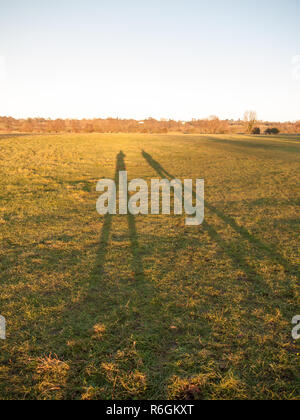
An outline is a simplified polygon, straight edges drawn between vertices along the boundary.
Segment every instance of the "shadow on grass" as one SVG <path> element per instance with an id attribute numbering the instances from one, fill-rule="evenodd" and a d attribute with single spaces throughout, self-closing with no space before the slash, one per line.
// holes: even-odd
<path id="1" fill-rule="evenodd" d="M 235 220 L 225 214 L 205 200 L 205 207 L 215 214 L 234 230 L 243 237 L 243 239 L 247 241 L 265 255 L 275 262 L 280 264 L 288 274 L 293 275 L 300 279 L 299 268 L 294 266 L 272 247 L 264 243 L 253 235 L 244 227 L 237 224 Z M 231 248 L 218 234 L 212 226 L 209 226 L 207 222 L 204 222 L 203 225 L 212 237 L 219 242 L 223 249 L 225 249 L 229 256 L 247 272 L 251 272 L 255 274 L 252 269 L 241 256 L 237 258 L 231 250 Z M 171 179 L 175 179 L 175 177 L 163 168 L 161 164 L 152 158 L 153 157 L 143 150 L 142 155 L 148 163 L 162 178 L 167 177 Z M 257 272 L 255 276 L 258 276 Z"/>
<path id="2" fill-rule="evenodd" d="M 0 140 L 3 139 L 16 138 L 21 137 L 25 137 L 37 135 L 38 134 L 27 134 L 29 133 L 25 134 L 18 133 L 14 134 L 0 134 Z"/>
<path id="3" fill-rule="evenodd" d="M 64 322 L 68 325 L 68 336 L 76 342 L 74 348 L 66 352 L 62 349 L 66 356 L 71 362 L 70 374 L 65 391 L 65 398 L 80 398 L 84 391 L 83 384 L 87 374 L 86 372 L 91 361 L 95 357 L 93 363 L 97 364 L 97 373 L 90 378 L 98 386 L 107 386 L 102 367 L 102 363 L 108 363 L 121 352 L 125 352 L 135 342 L 151 341 L 153 331 L 151 330 L 153 313 L 149 318 L 146 308 L 149 301 L 155 294 L 155 290 L 151 282 L 146 281 L 136 225 L 135 217 L 129 213 L 126 217 L 128 225 L 131 256 L 132 254 L 131 264 L 134 282 L 129 278 L 120 278 L 117 283 L 106 275 L 105 268 L 114 216 L 107 213 L 104 217 L 95 266 L 89 277 L 89 284 L 85 299 L 78 302 Z M 108 339 L 98 343 L 93 336 L 93 329 L 99 321 L 105 325 L 110 333 Z M 117 156 L 115 176 L 115 181 L 117 188 L 119 183 L 119 171 L 126 171 L 125 154 L 121 151 Z M 85 349 L 90 355 L 84 356 Z M 114 387 L 119 385 L 119 380 Z M 112 393 L 111 398 L 115 397 Z"/>
<path id="4" fill-rule="evenodd" d="M 240 140 L 233 138 L 234 139 L 227 138 L 225 139 L 217 137 L 208 136 L 205 138 L 213 142 L 227 145 L 234 146 L 251 149 L 255 149 L 269 151 L 267 150 L 300 154 L 300 149 L 297 140 L 289 143 L 286 141 L 275 141 L 277 140 L 281 140 L 280 137 L 255 137 L 247 138 L 247 136 L 244 140 Z M 272 144 L 272 139 L 274 141 Z"/>
<path id="5" fill-rule="evenodd" d="M 105 215 L 100 238 L 100 243 L 95 266 L 89 277 L 87 296 L 77 304 L 65 319 L 70 340 L 74 342 L 71 349 L 67 349 L 63 344 L 60 354 L 70 361 L 70 371 L 63 395 L 68 399 L 80 399 L 86 388 L 101 389 L 105 396 L 112 399 L 130 395 L 130 391 L 123 387 L 122 383 L 130 383 L 134 378 L 140 390 L 132 392 L 134 397 L 144 398 L 148 395 L 155 399 L 161 398 L 166 395 L 166 387 L 171 375 L 169 362 L 177 348 L 177 340 L 186 333 L 184 329 L 173 330 L 170 326 L 178 316 L 183 318 L 186 311 L 185 307 L 177 307 L 180 292 L 174 291 L 163 297 L 158 285 L 145 277 L 135 218 L 130 213 L 127 217 L 132 258 L 131 263 L 134 281 L 129 278 L 117 279 L 107 275 L 105 271 L 109 249 L 110 236 L 114 215 Z M 105 324 L 106 330 L 103 340 L 94 339 L 93 329 L 98 322 Z M 117 157 L 115 180 L 117 186 L 119 171 L 126 170 L 123 151 Z M 147 394 L 143 393 L 143 375 L 147 386 Z M 178 238 L 178 243 L 174 250 L 175 256 L 182 240 Z M 167 245 L 170 238 L 166 237 Z M 160 242 L 165 238 L 160 238 Z"/>
<path id="6" fill-rule="evenodd" d="M 198 336 L 202 334 L 210 345 L 216 341 L 210 330 L 214 328 L 213 322 L 200 314 L 217 302 L 204 293 L 205 301 L 197 304 L 197 315 L 190 315 L 184 297 L 185 288 L 174 288 L 166 285 L 159 294 L 160 282 L 164 275 L 164 259 L 168 260 L 167 271 L 177 270 L 171 263 L 178 257 L 178 249 L 202 246 L 197 235 L 193 237 L 176 235 L 176 239 L 172 244 L 168 235 L 164 238 L 159 232 L 150 239 L 148 235 L 138 236 L 135 217 L 131 215 L 126 216 L 129 230 L 132 275 L 122 277 L 122 269 L 118 267 L 118 261 L 114 259 L 113 264 L 116 275 L 110 275 L 110 269 L 106 272 L 105 268 L 109 263 L 111 249 L 109 245 L 113 221 L 120 220 L 111 215 L 106 215 L 103 220 L 95 264 L 90 273 L 83 275 L 85 291 L 75 303 L 64 305 L 65 313 L 56 312 L 57 317 L 52 321 L 55 331 L 48 331 L 44 347 L 41 342 L 37 355 L 52 352 L 69 364 L 66 382 L 59 381 L 57 390 L 51 380 L 43 385 L 43 376 L 33 380 L 40 386 L 33 396 L 51 398 L 59 391 L 65 399 L 79 399 L 91 389 L 90 399 L 113 398 L 141 398 L 158 399 L 167 396 L 166 387 L 172 376 L 176 374 L 185 377 L 194 375 L 207 365 L 201 361 L 192 365 L 188 362 L 184 362 L 187 354 L 190 360 L 199 353 L 199 345 Z M 247 251 L 241 247 L 238 255 L 233 243 L 225 241 L 212 226 L 205 222 L 204 227 L 210 236 L 230 257 L 236 266 L 240 267 L 252 278 L 250 307 L 260 306 L 264 311 L 266 303 L 275 307 L 272 298 L 272 289 L 247 261 Z M 154 275 L 158 284 L 150 280 L 151 273 L 145 277 L 139 240 L 148 239 L 147 253 L 151 255 L 151 246 L 156 253 L 159 243 L 164 242 L 162 250 L 166 255 L 160 255 Z M 147 153 L 143 152 L 144 157 L 160 176 L 174 178 L 166 170 Z M 192 275 L 192 290 L 196 289 L 203 295 L 200 289 L 203 279 L 201 271 L 194 273 L 187 267 L 186 277 Z M 115 179 L 118 184 L 118 172 L 125 169 L 125 155 L 121 151 L 117 157 Z M 215 309 L 221 312 L 223 308 L 231 308 L 233 302 L 225 300 L 225 292 Z M 237 223 L 212 206 L 210 207 L 219 217 L 223 217 L 235 227 Z M 268 300 L 264 302 L 258 300 L 256 291 L 268 296 Z M 244 237 L 254 245 L 258 239 L 253 240 L 252 235 Z M 180 321 L 178 330 L 170 330 L 176 321 Z M 212 359 L 219 360 L 217 351 L 213 350 Z M 45 395 L 41 390 L 42 385 L 50 388 Z M 169 281 L 175 283 L 184 273 Z M 143 394 L 144 374 L 147 390 Z M 243 293 L 243 305 L 249 294 Z M 138 385 L 137 391 L 131 387 L 133 382 Z M 236 349 L 237 341 L 233 341 L 232 349 Z M 23 364 L 20 369 L 20 375 L 24 374 Z M 37 373 L 30 371 L 30 379 Z M 245 319 L 245 315 L 240 314 L 241 321 Z M 7 363 L 10 363 L 11 356 L 7 356 Z M 252 354 L 256 355 L 257 349 L 252 350 Z M 102 336 L 101 323 L 104 327 Z M 77 288 L 78 294 L 83 291 Z M 145 267 L 149 268 L 145 260 Z M 151 259 L 151 271 L 153 263 Z"/>

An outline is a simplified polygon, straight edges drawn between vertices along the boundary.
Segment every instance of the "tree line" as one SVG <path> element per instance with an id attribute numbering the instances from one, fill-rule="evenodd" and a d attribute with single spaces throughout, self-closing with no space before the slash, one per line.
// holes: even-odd
<path id="1" fill-rule="evenodd" d="M 26 133 L 99 133 L 157 133 L 159 134 L 176 132 L 188 134 L 221 134 L 250 133 L 255 134 L 264 133 L 268 134 L 268 130 L 276 129 L 281 133 L 300 133 L 300 121 L 296 122 L 276 123 L 258 121 L 256 115 L 253 111 L 247 111 L 243 120 L 222 120 L 215 116 L 205 119 L 194 119 L 190 121 L 181 121 L 149 118 L 142 120 L 112 118 L 100 119 L 51 119 L 39 118 L 17 119 L 10 117 L 0 117 L 0 131 L 11 133 L 15 132 Z"/>

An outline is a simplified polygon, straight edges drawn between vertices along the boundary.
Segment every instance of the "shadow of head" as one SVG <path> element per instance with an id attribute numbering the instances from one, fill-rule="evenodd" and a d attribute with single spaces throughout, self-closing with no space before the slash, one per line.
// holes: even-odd
<path id="1" fill-rule="evenodd" d="M 125 165 L 125 161 L 124 159 L 126 155 L 124 154 L 122 150 L 121 150 L 117 156 L 117 166 L 116 164 L 117 168 L 117 171 L 125 171 L 126 169 Z"/>
<path id="2" fill-rule="evenodd" d="M 124 159 L 126 155 L 125 155 L 123 151 L 121 150 L 117 156 L 118 159 Z"/>

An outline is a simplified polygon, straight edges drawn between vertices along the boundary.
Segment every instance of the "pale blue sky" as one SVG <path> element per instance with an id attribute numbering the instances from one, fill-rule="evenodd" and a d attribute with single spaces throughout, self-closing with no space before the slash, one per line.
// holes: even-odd
<path id="1" fill-rule="evenodd" d="M 300 71 L 293 69 L 292 58 L 300 54 L 300 0 L 147 0 L 51 0 L 0 0 L 0 115 L 10 115 L 16 117 L 62 117 L 85 118 L 100 117 L 143 118 L 147 117 L 180 119 L 205 118 L 214 113 L 222 118 L 240 118 L 247 109 L 255 109 L 261 119 L 278 120 L 300 120 Z"/>

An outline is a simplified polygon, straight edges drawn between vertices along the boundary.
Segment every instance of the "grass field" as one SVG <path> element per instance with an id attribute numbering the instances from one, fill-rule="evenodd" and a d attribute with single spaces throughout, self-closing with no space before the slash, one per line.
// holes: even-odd
<path id="1" fill-rule="evenodd" d="M 7 339 L 0 342 L 0 399 L 11 399 L 300 399 L 300 342 L 291 340 L 292 318 L 300 312 L 299 286 L 299 210 L 300 136 L 258 137 L 235 136 L 78 134 L 74 135 L 0 136 L 0 222 L 1 232 L 0 255 L 1 276 L 0 291 L 0 313 L 7 319 Z M 184 216 L 98 216 L 95 207 L 97 198 L 96 183 L 101 178 L 115 178 L 115 172 L 125 167 L 130 178 L 205 178 L 205 224 L 198 227 L 185 227 Z M 120 150 L 125 154 L 120 163 Z"/>

